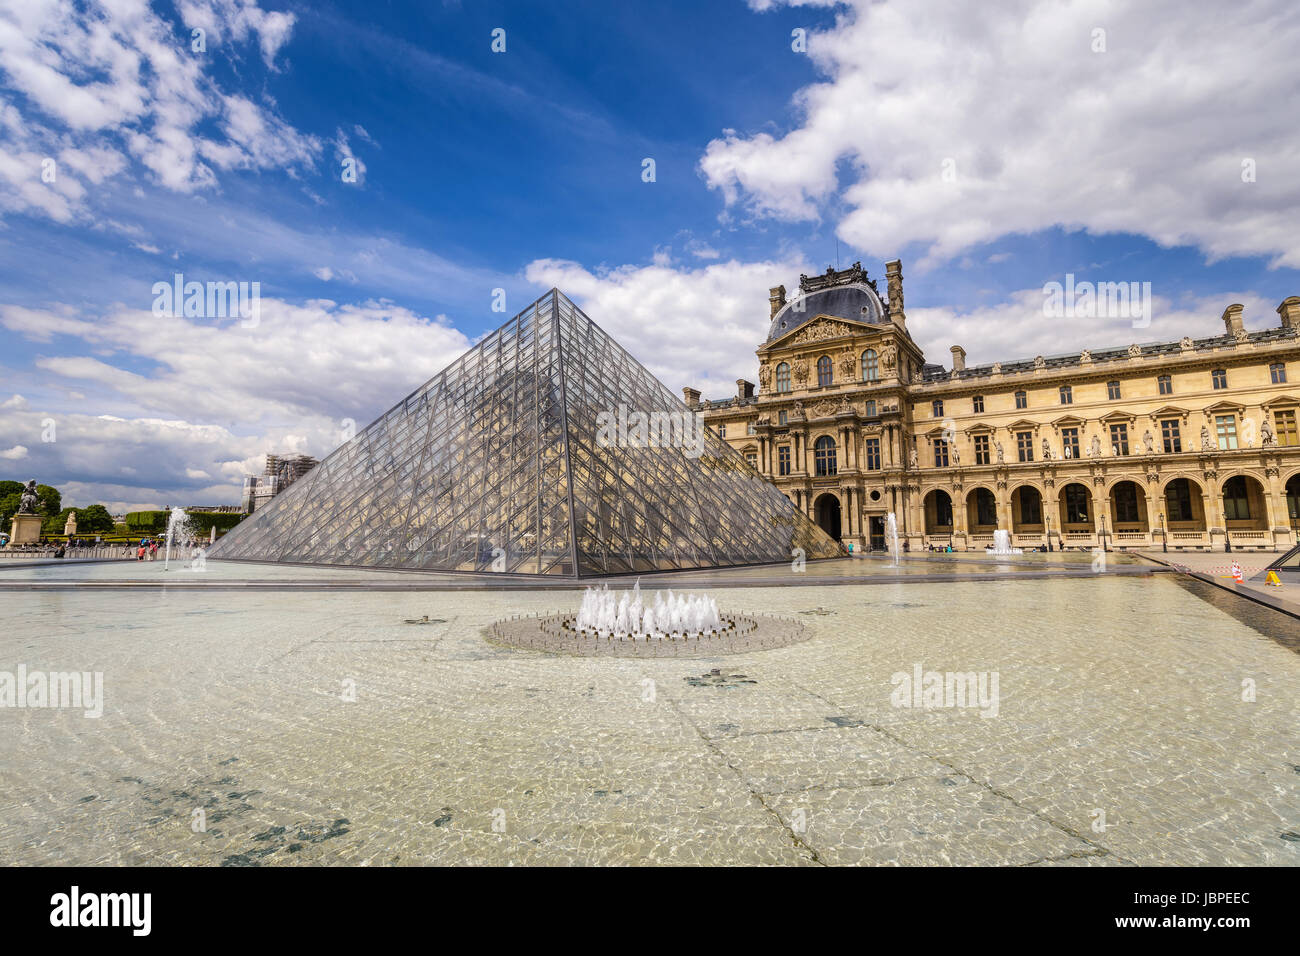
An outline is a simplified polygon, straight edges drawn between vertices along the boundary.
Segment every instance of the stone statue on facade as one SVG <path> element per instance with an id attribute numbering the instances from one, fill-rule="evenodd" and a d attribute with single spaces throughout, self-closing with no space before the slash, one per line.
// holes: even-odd
<path id="1" fill-rule="evenodd" d="M 760 365 L 758 374 L 760 387 L 761 391 L 766 392 L 770 391 L 772 370 L 770 364 L 764 363 Z"/>
<path id="2" fill-rule="evenodd" d="M 1089 448 L 1089 457 L 1101 457 L 1101 440 L 1099 435 L 1093 435 Z"/>
<path id="3" fill-rule="evenodd" d="M 881 366 L 888 372 L 892 372 L 895 366 L 896 358 L 896 354 L 894 346 L 890 345 L 885 345 L 881 352 Z"/>
<path id="4" fill-rule="evenodd" d="M 1276 446 L 1276 439 L 1267 415 L 1261 417 L 1262 428 L 1261 426 L 1262 445 L 1266 447 Z"/>
<path id="5" fill-rule="evenodd" d="M 31 479 L 23 489 L 20 495 L 20 503 L 18 511 L 19 514 L 37 514 L 36 510 L 39 504 L 39 498 L 36 491 L 36 479 Z"/>
<path id="6" fill-rule="evenodd" d="M 1004 449 L 1001 441 L 995 442 L 996 461 L 999 465 L 1004 463 Z"/>
<path id="7" fill-rule="evenodd" d="M 857 360 L 852 352 L 846 350 L 841 357 L 841 370 L 844 381 L 851 381 L 855 378 L 854 374 L 857 369 Z"/>
<path id="8" fill-rule="evenodd" d="M 1042 440 L 1042 459 L 1049 462 L 1052 458 L 1052 454 L 1050 444 L 1048 439 L 1045 436 Z"/>
<path id="9" fill-rule="evenodd" d="M 1201 446 L 1201 450 L 1214 450 L 1214 445 L 1208 427 L 1203 425 L 1200 432 Z"/>
<path id="10" fill-rule="evenodd" d="M 1143 441 L 1145 448 L 1145 454 L 1150 455 L 1154 453 L 1154 439 L 1151 431 L 1149 429 L 1144 432 Z"/>
<path id="11" fill-rule="evenodd" d="M 909 467 L 912 469 L 918 469 L 918 464 L 917 453 L 915 448 L 909 449 Z"/>

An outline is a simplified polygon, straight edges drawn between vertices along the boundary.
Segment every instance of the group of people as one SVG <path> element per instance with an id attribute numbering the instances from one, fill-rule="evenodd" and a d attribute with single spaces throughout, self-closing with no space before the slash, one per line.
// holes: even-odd
<path id="1" fill-rule="evenodd" d="M 146 537 L 141 539 L 140 543 L 137 550 L 136 559 L 138 561 L 150 560 L 151 561 L 155 560 L 159 547 L 159 540 Z"/>

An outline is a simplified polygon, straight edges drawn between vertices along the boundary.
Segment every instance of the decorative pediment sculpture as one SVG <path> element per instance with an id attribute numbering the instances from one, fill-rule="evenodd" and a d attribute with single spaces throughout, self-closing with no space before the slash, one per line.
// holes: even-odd
<path id="1" fill-rule="evenodd" d="M 1128 348 L 1127 353 L 1130 357 L 1137 357 L 1142 354 L 1142 350 L 1140 346 L 1135 343 L 1130 345 Z"/>
<path id="2" fill-rule="evenodd" d="M 1183 351 L 1191 351 L 1194 347 L 1194 342 L 1190 337 L 1184 336 L 1180 341 L 1180 349 Z"/>
<path id="3" fill-rule="evenodd" d="M 1080 355 L 1080 364 L 1086 364 L 1091 363 L 1092 359 L 1090 350 L 1084 349 Z"/>
<path id="4" fill-rule="evenodd" d="M 846 324 L 825 319 L 820 319 L 811 323 L 796 333 L 792 340 L 792 344 L 799 344 L 818 341 L 850 335 L 853 330 Z"/>

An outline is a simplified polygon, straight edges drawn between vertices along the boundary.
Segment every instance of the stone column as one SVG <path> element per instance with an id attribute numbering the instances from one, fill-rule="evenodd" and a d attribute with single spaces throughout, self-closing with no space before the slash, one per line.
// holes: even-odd
<path id="1" fill-rule="evenodd" d="M 1059 491 L 1054 485 L 1050 487 L 1044 486 L 1041 501 L 1045 519 L 1050 519 L 1045 529 L 1049 544 L 1053 530 L 1057 536 L 1058 544 L 1063 540 L 1060 507 Z"/>

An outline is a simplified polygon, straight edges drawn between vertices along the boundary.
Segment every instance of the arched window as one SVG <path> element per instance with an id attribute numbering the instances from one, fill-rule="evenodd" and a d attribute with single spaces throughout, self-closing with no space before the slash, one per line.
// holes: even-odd
<path id="1" fill-rule="evenodd" d="M 777 365 L 776 374 L 776 391 L 779 393 L 791 392 L 791 386 L 790 367 L 788 363 L 783 362 Z"/>
<path id="2" fill-rule="evenodd" d="M 830 386 L 832 383 L 832 359 L 828 356 L 824 355 L 817 360 L 818 387 Z"/>
<path id="3" fill-rule="evenodd" d="M 873 382 L 878 381 L 879 377 L 879 366 L 877 354 L 874 349 L 868 349 L 863 352 L 861 361 L 862 369 L 862 381 Z"/>
<path id="4" fill-rule="evenodd" d="M 815 454 L 815 472 L 817 476 L 832 476 L 837 474 L 836 451 L 836 442 L 831 436 L 821 436 L 816 441 L 814 446 Z"/>

